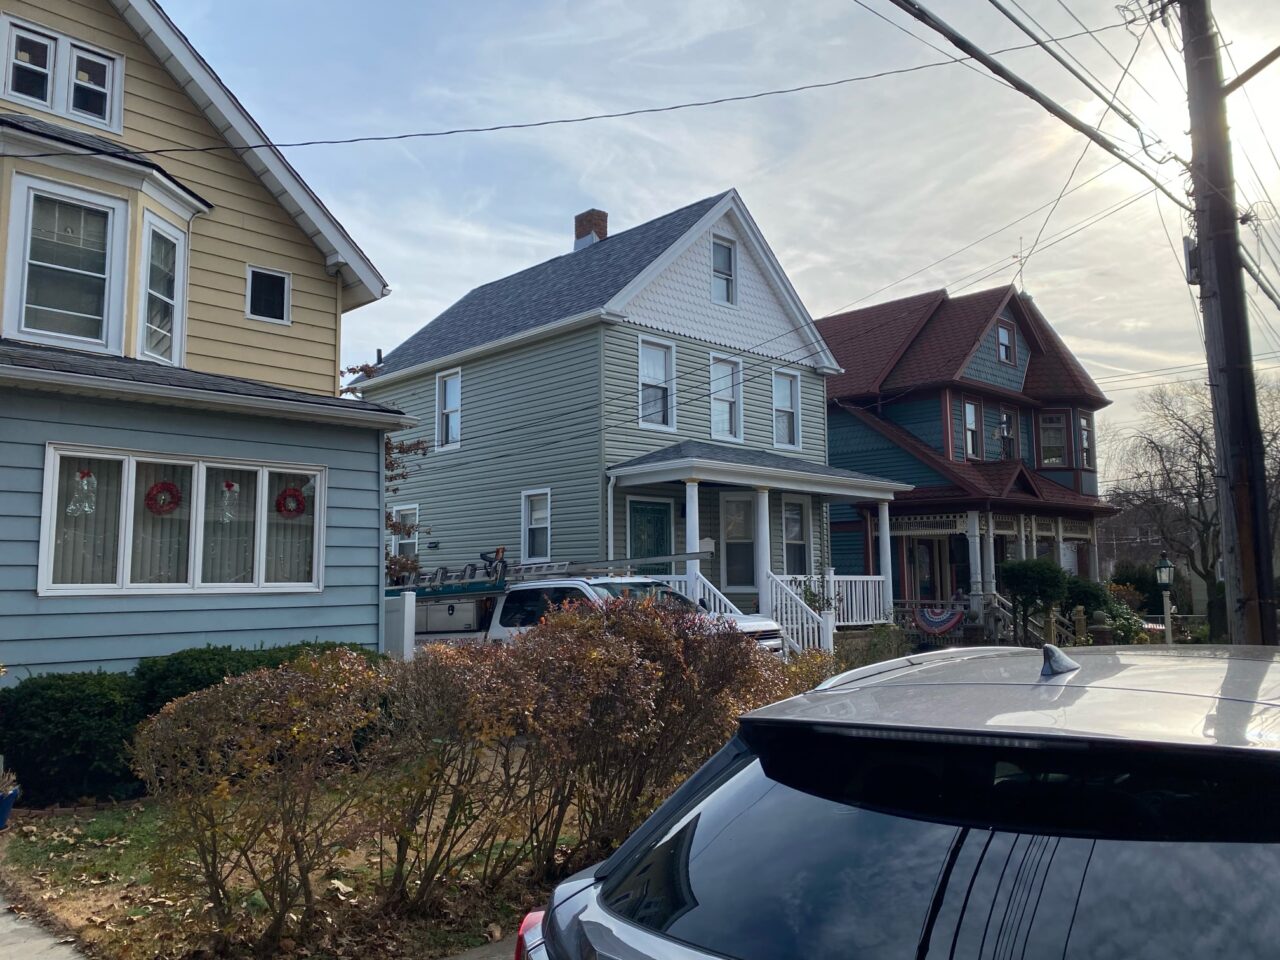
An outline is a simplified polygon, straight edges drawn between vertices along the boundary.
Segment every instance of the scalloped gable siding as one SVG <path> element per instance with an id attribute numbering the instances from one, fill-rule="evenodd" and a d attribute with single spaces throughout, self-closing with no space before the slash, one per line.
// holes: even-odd
<path id="1" fill-rule="evenodd" d="M 629 321 L 663 332 L 688 335 L 718 346 L 744 350 L 797 363 L 810 363 L 814 348 L 794 326 L 758 261 L 743 242 L 740 233 L 726 216 L 705 232 L 634 298 L 625 310 Z M 711 297 L 713 234 L 736 242 L 737 302 L 734 306 L 716 303 Z"/>
<path id="2" fill-rule="evenodd" d="M 1017 392 L 1022 391 L 1030 355 L 1028 345 L 1019 325 L 1015 324 L 1017 367 L 1000 362 L 997 353 L 997 325 L 993 324 L 983 338 L 981 344 L 962 374 L 964 378 L 986 383 Z M 1007 310 L 1001 315 L 1003 319 L 1013 320 Z"/>
<path id="3" fill-rule="evenodd" d="M 125 670 L 139 659 L 204 645 L 265 646 L 330 639 L 377 647 L 382 588 L 380 486 L 381 439 L 377 431 L 186 410 L 12 390 L 0 415 L 0 662 L 9 667 L 9 684 L 31 673 L 92 669 Z M 319 593 L 200 594 L 153 596 L 38 597 L 36 592 L 44 459 L 47 440 L 149 452 L 320 464 L 329 467 L 324 562 L 324 589 Z"/>

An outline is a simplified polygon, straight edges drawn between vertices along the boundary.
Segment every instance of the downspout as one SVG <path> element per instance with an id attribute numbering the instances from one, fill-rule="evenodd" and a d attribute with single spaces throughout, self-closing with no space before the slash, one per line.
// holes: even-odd
<path id="1" fill-rule="evenodd" d="M 616 482 L 616 476 L 610 475 L 607 488 L 607 560 L 611 561 L 615 559 L 614 500 L 614 490 Z"/>

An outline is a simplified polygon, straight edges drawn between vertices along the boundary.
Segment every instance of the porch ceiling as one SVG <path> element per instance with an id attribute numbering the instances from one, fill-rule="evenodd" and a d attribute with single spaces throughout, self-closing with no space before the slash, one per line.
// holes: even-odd
<path id="1" fill-rule="evenodd" d="M 607 470 L 608 476 L 616 478 L 621 487 L 665 482 L 700 481 L 801 492 L 851 500 L 892 500 L 895 494 L 913 489 L 909 485 L 752 448 L 724 446 L 700 441 L 683 441 L 624 462 Z"/>

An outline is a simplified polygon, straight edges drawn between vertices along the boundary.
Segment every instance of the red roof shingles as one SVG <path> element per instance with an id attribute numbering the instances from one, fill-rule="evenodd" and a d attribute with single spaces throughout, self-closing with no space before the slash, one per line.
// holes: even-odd
<path id="1" fill-rule="evenodd" d="M 946 297 L 946 290 L 936 290 L 882 304 L 826 317 L 815 322 L 819 331 L 844 368 L 844 373 L 827 378 L 828 395 L 834 397 L 860 396 L 879 392 L 881 383 L 924 324 Z"/>
<path id="2" fill-rule="evenodd" d="M 818 328 L 846 373 L 827 379 L 828 397 L 833 399 L 882 394 L 926 385 L 959 381 L 964 367 L 984 332 L 1006 304 L 1012 300 L 1027 323 L 1033 344 L 1022 394 L 1031 399 L 1047 402 L 1076 401 L 1099 407 L 1110 403 L 1029 297 L 1018 293 L 1013 286 L 1007 285 L 952 298 L 943 291 L 934 291 L 818 320 Z"/>

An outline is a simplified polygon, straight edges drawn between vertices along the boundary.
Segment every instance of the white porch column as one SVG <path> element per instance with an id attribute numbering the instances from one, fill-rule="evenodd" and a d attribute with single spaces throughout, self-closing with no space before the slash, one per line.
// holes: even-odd
<path id="1" fill-rule="evenodd" d="M 986 530 L 983 545 L 984 549 L 983 568 L 983 592 L 992 595 L 995 591 L 995 563 L 994 540 L 994 514 L 989 510 L 986 515 Z"/>
<path id="2" fill-rule="evenodd" d="M 1055 561 L 1059 566 L 1063 566 L 1063 548 L 1064 544 L 1063 521 L 1059 515 L 1055 522 Z"/>
<path id="3" fill-rule="evenodd" d="M 889 506 L 887 501 L 879 501 L 878 506 L 878 529 L 879 541 L 878 546 L 880 573 L 884 579 L 882 587 L 883 591 L 886 615 L 893 610 L 892 553 L 889 513 Z"/>
<path id="4" fill-rule="evenodd" d="M 755 576 L 759 599 L 758 604 L 759 614 L 768 617 L 771 613 L 769 578 L 771 571 L 770 518 L 769 513 L 769 489 L 759 487 L 756 492 L 755 509 L 756 520 L 755 541 Z"/>
<path id="5" fill-rule="evenodd" d="M 976 613 L 981 613 L 982 607 L 982 589 L 981 556 L 979 537 L 979 515 L 977 510 L 969 510 L 967 516 L 967 535 L 970 572 L 970 609 Z"/>
<path id="6" fill-rule="evenodd" d="M 1098 527 L 1096 518 L 1091 521 L 1090 528 L 1089 554 L 1090 576 L 1093 581 L 1101 583 L 1103 578 L 1100 569 L 1098 543 Z"/>
<path id="7" fill-rule="evenodd" d="M 1027 560 L 1027 545 L 1026 541 L 1027 537 L 1027 519 L 1025 514 L 1020 514 L 1018 520 L 1018 548 L 1019 560 Z"/>
<path id="8" fill-rule="evenodd" d="M 699 483 L 695 480 L 685 480 L 685 553 L 698 552 L 700 540 L 699 495 Z M 687 586 L 686 595 L 696 603 L 700 597 L 699 583 L 700 563 L 698 559 L 686 560 L 685 569 Z"/>

